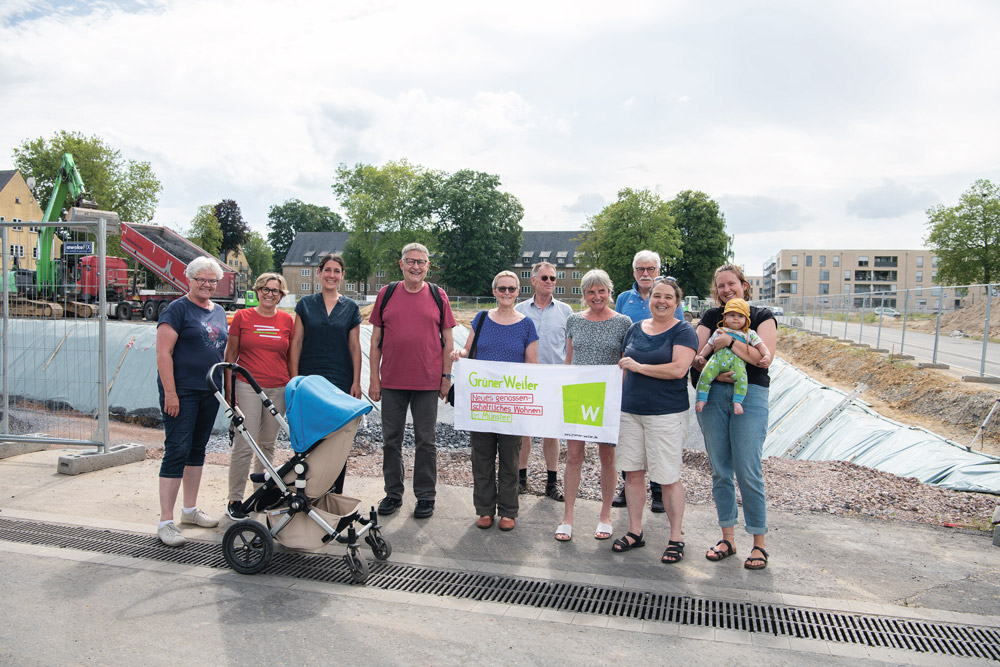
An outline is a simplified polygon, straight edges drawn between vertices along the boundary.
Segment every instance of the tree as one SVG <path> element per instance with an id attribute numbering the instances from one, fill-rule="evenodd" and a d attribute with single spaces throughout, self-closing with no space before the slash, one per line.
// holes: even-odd
<path id="1" fill-rule="evenodd" d="M 522 229 L 519 223 L 524 213 L 523 207 L 516 197 L 509 193 L 499 191 L 500 181 L 498 176 L 470 170 L 460 170 L 442 182 L 435 199 L 436 217 L 435 228 L 439 253 L 438 262 L 442 267 L 442 282 L 458 291 L 469 294 L 490 294 L 493 275 L 513 264 L 518 259 L 522 238 Z"/>
<path id="2" fill-rule="evenodd" d="M 274 268 L 279 271 L 297 232 L 321 232 L 346 231 L 344 222 L 339 214 L 326 207 L 305 203 L 297 199 L 290 199 L 279 205 L 274 205 L 269 208 L 267 227 L 269 228 L 267 239 L 273 249 Z"/>
<path id="3" fill-rule="evenodd" d="M 214 212 L 222 233 L 222 240 L 220 251 L 223 255 L 227 255 L 231 251 L 236 250 L 247 240 L 247 236 L 250 230 L 248 225 L 244 220 L 238 205 L 233 199 L 224 199 L 215 206 Z"/>
<path id="4" fill-rule="evenodd" d="M 333 189 L 345 211 L 355 251 L 365 264 L 398 275 L 398 263 L 400 249 L 410 242 L 420 242 L 430 246 L 433 239 L 431 220 L 434 193 L 442 176 L 402 160 L 389 162 L 381 167 L 358 163 L 352 169 L 343 164 L 338 167 Z"/>
<path id="5" fill-rule="evenodd" d="M 367 280 L 374 272 L 374 267 L 366 251 L 363 240 L 352 237 L 346 242 L 343 255 L 346 266 L 344 279 L 348 282 L 358 283 L 359 291 L 367 297 Z"/>
<path id="6" fill-rule="evenodd" d="M 255 231 L 249 231 L 246 242 L 243 245 L 243 251 L 250 269 L 252 277 L 256 277 L 263 273 L 268 272 L 274 266 L 273 253 L 271 248 L 267 242 L 261 234 Z"/>
<path id="7" fill-rule="evenodd" d="M 23 142 L 13 152 L 15 166 L 25 178 L 34 177 L 36 182 L 35 192 L 41 208 L 46 209 L 61 166 L 63 153 L 71 153 L 85 186 L 101 209 L 116 212 L 122 221 L 144 223 L 152 220 L 162 187 L 152 170 L 149 162 L 123 159 L 119 151 L 110 146 L 98 136 L 86 137 L 80 132 L 57 131 L 49 141 L 41 137 Z M 67 199 L 66 208 L 73 204 Z"/>
<path id="8" fill-rule="evenodd" d="M 648 249 L 659 253 L 663 264 L 673 266 L 682 258 L 681 237 L 672 217 L 668 205 L 657 195 L 646 189 L 638 191 L 626 188 L 619 191 L 617 201 L 610 204 L 589 220 L 584 234 L 577 249 L 580 264 L 582 269 L 602 268 L 609 274 L 617 293 L 630 289 L 633 283 L 632 259 L 639 250 Z"/>
<path id="9" fill-rule="evenodd" d="M 990 283 L 995 279 L 1000 271 L 1000 189 L 988 180 L 980 179 L 975 182 L 970 189 L 963 193 L 958 204 L 954 207 L 936 206 L 927 210 L 930 232 L 925 242 L 939 258 L 937 284 L 966 284 L 979 282 Z"/>
<path id="10" fill-rule="evenodd" d="M 726 232 L 725 219 L 716 202 L 703 192 L 684 190 L 668 203 L 668 209 L 681 235 L 683 256 L 674 262 L 665 262 L 664 273 L 674 276 L 685 293 L 708 298 L 715 269 L 730 259 L 732 239 Z"/>
<path id="11" fill-rule="evenodd" d="M 215 215 L 215 207 L 208 205 L 202 205 L 191 222 L 191 226 L 187 234 L 188 239 L 212 255 L 218 257 L 220 253 L 223 236 L 219 223 Z"/>

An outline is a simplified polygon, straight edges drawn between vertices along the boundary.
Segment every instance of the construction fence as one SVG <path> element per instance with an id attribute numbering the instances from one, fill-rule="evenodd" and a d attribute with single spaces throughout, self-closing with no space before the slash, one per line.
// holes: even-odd
<path id="1" fill-rule="evenodd" d="M 949 367 L 966 373 L 968 379 L 1000 380 L 1000 284 L 991 283 L 957 286 L 949 286 L 804 297 L 781 295 L 778 299 L 755 302 L 773 309 L 780 324 L 805 330 L 862 345 L 898 356 L 910 356 L 919 362 Z"/>

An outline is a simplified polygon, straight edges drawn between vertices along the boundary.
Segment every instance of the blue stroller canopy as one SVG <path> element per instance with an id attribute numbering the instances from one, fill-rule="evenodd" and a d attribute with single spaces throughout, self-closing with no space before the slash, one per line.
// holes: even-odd
<path id="1" fill-rule="evenodd" d="M 312 375 L 294 377 L 286 387 L 286 420 L 289 426 L 291 446 L 296 453 L 305 452 L 321 439 L 345 426 L 353 420 L 371 411 L 372 407 L 369 403 L 352 397 L 339 389 L 322 376 Z"/>

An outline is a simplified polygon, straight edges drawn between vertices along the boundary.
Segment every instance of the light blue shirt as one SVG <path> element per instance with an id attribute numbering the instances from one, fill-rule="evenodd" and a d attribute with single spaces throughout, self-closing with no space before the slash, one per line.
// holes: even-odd
<path id="1" fill-rule="evenodd" d="M 538 362 L 544 364 L 565 364 L 566 348 L 566 321 L 573 311 L 569 305 L 555 299 L 544 309 L 540 308 L 533 297 L 516 305 L 514 309 L 530 318 L 534 324 L 538 337 Z"/>
<path id="2" fill-rule="evenodd" d="M 632 289 L 620 294 L 616 301 L 615 310 L 620 314 L 628 316 L 634 323 L 651 317 L 651 313 L 649 303 L 649 299 L 643 299 L 639 293 L 638 286 L 635 282 Z M 679 303 L 674 313 L 676 318 L 681 321 L 685 321 L 683 305 Z"/>

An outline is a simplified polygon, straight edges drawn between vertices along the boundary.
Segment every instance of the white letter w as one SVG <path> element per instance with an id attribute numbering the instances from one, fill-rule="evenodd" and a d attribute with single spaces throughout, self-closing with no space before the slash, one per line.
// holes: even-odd
<path id="1" fill-rule="evenodd" d="M 590 407 L 581 405 L 581 409 L 583 416 L 584 421 L 596 421 L 598 415 L 600 411 L 600 406 Z"/>

